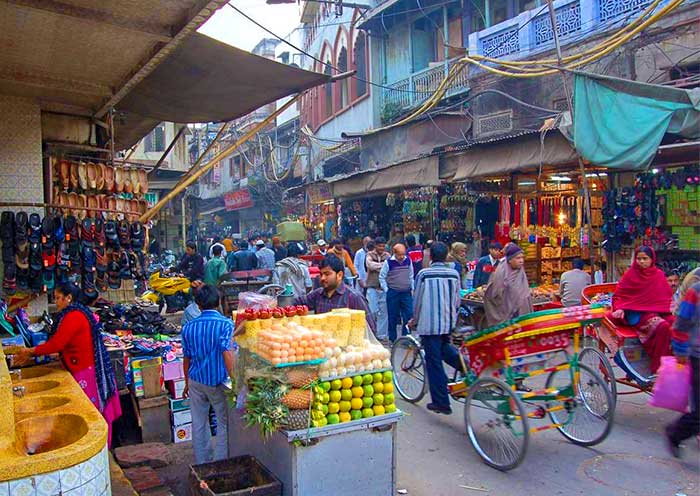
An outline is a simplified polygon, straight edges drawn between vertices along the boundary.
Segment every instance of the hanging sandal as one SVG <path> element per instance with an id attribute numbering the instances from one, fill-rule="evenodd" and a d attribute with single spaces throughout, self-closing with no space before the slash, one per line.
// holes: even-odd
<path id="1" fill-rule="evenodd" d="M 70 186 L 70 168 L 71 170 L 70 161 L 63 159 L 59 161 L 59 177 L 62 188 L 66 191 Z"/>
<path id="2" fill-rule="evenodd" d="M 12 263 L 6 263 L 4 267 L 3 280 L 3 290 L 6 295 L 14 295 L 17 289 L 16 272 L 16 266 Z"/>
<path id="3" fill-rule="evenodd" d="M 114 172 L 115 172 L 114 177 L 114 190 L 116 193 L 120 193 L 124 191 L 124 170 L 120 167 L 115 167 Z"/>
<path id="4" fill-rule="evenodd" d="M 15 263 L 19 269 L 29 269 L 29 242 L 25 242 L 18 246 L 16 250 L 15 259 Z"/>
<path id="5" fill-rule="evenodd" d="M 81 161 L 78 165 L 78 172 L 79 186 L 84 192 L 89 188 L 88 179 L 87 164 Z"/>
<path id="6" fill-rule="evenodd" d="M 118 223 L 118 233 L 120 245 L 125 248 L 130 248 L 130 226 L 128 222 L 123 220 Z"/>
<path id="7" fill-rule="evenodd" d="M 149 188 L 148 179 L 148 173 L 143 169 L 139 169 L 138 172 L 140 193 L 143 194 L 147 193 Z"/>
<path id="8" fill-rule="evenodd" d="M 135 222 L 131 224 L 131 248 L 138 251 L 143 249 L 145 245 L 145 230 L 142 225 L 139 221 L 135 221 Z"/>
<path id="9" fill-rule="evenodd" d="M 33 243 L 41 243 L 41 217 L 36 213 L 32 213 L 29 217 L 28 242 Z"/>
<path id="10" fill-rule="evenodd" d="M 106 239 L 104 227 L 104 220 L 99 216 L 94 223 L 94 242 L 96 247 L 104 247 L 106 243 Z"/>
<path id="11" fill-rule="evenodd" d="M 27 242 L 28 240 L 28 215 L 25 211 L 21 211 L 16 214 L 15 219 L 15 245 L 18 246 Z"/>
<path id="12" fill-rule="evenodd" d="M 120 268 L 118 262 L 112 260 L 108 265 L 108 269 L 107 273 L 108 277 L 107 281 L 110 289 L 120 289 L 121 285 Z"/>
<path id="13" fill-rule="evenodd" d="M 70 186 L 73 191 L 77 191 L 79 187 L 79 167 L 80 167 L 78 162 L 71 162 L 70 167 Z"/>
<path id="14" fill-rule="evenodd" d="M 104 225 L 104 229 L 107 247 L 118 250 L 120 247 L 120 243 L 119 241 L 116 222 L 112 220 L 107 220 Z"/>
<path id="15" fill-rule="evenodd" d="M 55 287 L 55 272 L 53 268 L 48 268 L 43 271 L 42 278 L 43 291 L 48 292 L 52 292 Z"/>
<path id="16" fill-rule="evenodd" d="M 98 200 L 97 196 L 93 195 L 91 195 L 87 197 L 89 210 L 87 212 L 88 217 L 92 217 L 93 218 L 99 215 L 99 209 Z"/>
<path id="17" fill-rule="evenodd" d="M 133 191 L 135 195 L 142 193 L 140 185 L 139 169 L 131 169 L 130 172 L 130 180 L 132 185 Z"/>
<path id="18" fill-rule="evenodd" d="M 87 189 L 93 190 L 96 188 L 97 178 L 97 165 L 91 161 L 86 164 L 86 175 Z"/>
<path id="19" fill-rule="evenodd" d="M 13 211 L 3 211 L 0 215 L 0 239 L 3 244 L 13 245 L 15 238 L 15 215 Z"/>
<path id="20" fill-rule="evenodd" d="M 105 182 L 105 165 L 102 163 L 98 163 L 96 166 L 96 174 L 95 189 L 101 192 L 104 188 Z"/>
<path id="21" fill-rule="evenodd" d="M 78 206 L 77 215 L 79 220 L 80 220 L 84 219 L 87 215 L 87 210 L 86 212 L 85 207 L 87 207 L 87 195 L 83 194 L 79 194 L 77 198 L 78 198 Z"/>
<path id="22" fill-rule="evenodd" d="M 34 271 L 40 271 L 43 267 L 43 252 L 40 243 L 29 243 L 29 264 L 30 268 Z"/>
<path id="23" fill-rule="evenodd" d="M 115 192 L 115 171 L 114 166 L 106 165 L 104 171 L 104 190 L 108 192 Z"/>
<path id="24" fill-rule="evenodd" d="M 42 221 L 41 228 L 41 242 L 45 250 L 51 248 L 49 249 L 53 250 L 55 243 L 54 237 L 55 235 L 55 231 L 54 218 L 50 215 L 46 215 Z"/>

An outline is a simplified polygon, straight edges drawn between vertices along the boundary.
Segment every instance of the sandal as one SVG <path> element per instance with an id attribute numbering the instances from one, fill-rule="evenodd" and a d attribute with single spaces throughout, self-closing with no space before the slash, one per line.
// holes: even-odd
<path id="1" fill-rule="evenodd" d="M 16 266 L 12 263 L 6 263 L 4 267 L 3 282 L 3 290 L 6 295 L 14 295 L 17 289 L 16 272 Z"/>
<path id="2" fill-rule="evenodd" d="M 16 214 L 15 219 L 15 245 L 18 246 L 27 243 L 28 239 L 28 216 L 26 212 L 21 211 Z"/>
<path id="3" fill-rule="evenodd" d="M 102 163 L 97 163 L 96 166 L 96 176 L 95 187 L 98 191 L 102 191 L 104 189 L 105 181 L 105 165 Z"/>
<path id="4" fill-rule="evenodd" d="M 107 220 L 104 224 L 104 230 L 106 241 L 107 247 L 114 249 L 120 249 L 120 245 L 117 230 L 117 223 L 113 220 Z"/>
<path id="5" fill-rule="evenodd" d="M 120 193 L 124 191 L 124 173 L 122 167 L 115 167 L 114 172 L 115 172 L 114 177 L 114 190 L 116 193 Z"/>
<path id="6" fill-rule="evenodd" d="M 106 239 L 104 227 L 104 220 L 98 216 L 94 224 L 94 242 L 97 247 L 104 247 L 106 243 Z"/>
<path id="7" fill-rule="evenodd" d="M 91 195 L 87 197 L 88 202 L 87 203 L 88 209 L 87 216 L 93 218 L 99 215 L 99 210 L 98 197 L 94 195 Z"/>
<path id="8" fill-rule="evenodd" d="M 94 243 L 95 225 L 93 219 L 89 218 L 82 219 L 81 226 L 81 239 L 84 246 L 93 247 Z"/>
<path id="9" fill-rule="evenodd" d="M 43 246 L 44 250 L 50 249 L 53 250 L 54 246 L 55 227 L 54 223 L 54 219 L 51 215 L 46 215 L 42 221 L 41 228 L 41 242 Z"/>
<path id="10" fill-rule="evenodd" d="M 143 194 L 147 193 L 149 188 L 148 179 L 148 172 L 143 169 L 139 169 L 138 172 L 140 193 Z"/>
<path id="11" fill-rule="evenodd" d="M 70 186 L 70 172 L 71 166 L 70 161 L 66 160 L 67 159 L 63 159 L 59 161 L 59 176 L 61 185 L 64 190 L 67 190 Z"/>
<path id="12" fill-rule="evenodd" d="M 119 258 L 120 278 L 123 280 L 132 280 L 132 274 L 130 264 L 130 259 L 129 255 L 126 251 L 122 251 Z"/>
<path id="13" fill-rule="evenodd" d="M 133 194 L 138 194 L 143 192 L 140 188 L 140 181 L 139 173 L 138 169 L 131 169 L 130 172 L 130 180 L 133 190 Z"/>
<path id="14" fill-rule="evenodd" d="M 31 243 L 41 243 L 41 217 L 36 213 L 32 213 L 29 217 L 28 240 Z"/>
<path id="15" fill-rule="evenodd" d="M 14 243 L 15 233 L 15 215 L 13 211 L 3 211 L 0 217 L 0 240 L 2 240 L 3 245 L 6 244 L 11 245 Z"/>
<path id="16" fill-rule="evenodd" d="M 114 166 L 106 165 L 104 171 L 104 190 L 108 192 L 114 192 L 115 182 L 115 171 Z"/>
<path id="17" fill-rule="evenodd" d="M 41 292 L 43 285 L 42 269 L 37 270 L 31 269 L 29 271 L 29 289 L 33 292 L 37 293 Z"/>
<path id="18" fill-rule="evenodd" d="M 86 164 L 86 180 L 88 188 L 93 190 L 96 189 L 97 181 L 97 165 L 91 161 Z"/>
<path id="19" fill-rule="evenodd" d="M 126 248 L 130 247 L 130 226 L 128 222 L 123 220 L 118 223 L 118 231 L 119 241 L 122 247 Z"/>
<path id="20" fill-rule="evenodd" d="M 75 191 L 79 188 L 79 164 L 76 162 L 71 162 L 70 167 L 70 185 L 72 190 Z"/>
<path id="21" fill-rule="evenodd" d="M 29 269 L 29 246 L 28 242 L 24 242 L 24 243 L 18 246 L 16 250 L 15 257 L 15 263 L 19 269 Z"/>
<path id="22" fill-rule="evenodd" d="M 138 221 L 131 224 L 131 247 L 135 250 L 139 251 L 143 249 L 145 245 L 145 231 L 142 224 Z"/>
<path id="23" fill-rule="evenodd" d="M 78 208 L 79 206 L 77 213 L 80 220 L 84 219 L 87 215 L 87 210 L 86 212 L 85 207 L 87 207 L 87 195 L 83 194 L 80 194 L 77 196 L 78 200 Z"/>
<path id="24" fill-rule="evenodd" d="M 121 286 L 120 269 L 118 262 L 113 259 L 108 265 L 108 269 L 107 273 L 108 277 L 107 281 L 110 289 L 120 289 Z"/>
<path id="25" fill-rule="evenodd" d="M 32 270 L 36 271 L 40 271 L 43 267 L 43 252 L 40 243 L 29 243 L 29 265 Z"/>
<path id="26" fill-rule="evenodd" d="M 63 218 L 59 215 L 54 216 L 54 242 L 56 247 L 59 247 L 65 240 L 65 232 L 63 226 Z"/>
<path id="27" fill-rule="evenodd" d="M 78 167 L 78 171 L 79 187 L 85 192 L 89 187 L 88 180 L 87 163 L 80 161 Z"/>

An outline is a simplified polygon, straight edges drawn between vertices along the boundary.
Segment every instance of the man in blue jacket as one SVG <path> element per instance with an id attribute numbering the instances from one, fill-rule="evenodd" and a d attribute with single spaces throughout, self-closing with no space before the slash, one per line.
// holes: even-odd
<path id="1" fill-rule="evenodd" d="M 487 284 L 491 275 L 495 270 L 500 260 L 503 256 L 501 243 L 497 242 L 492 242 L 489 246 L 489 254 L 479 259 L 474 273 L 473 282 L 473 287 L 476 288 Z"/>

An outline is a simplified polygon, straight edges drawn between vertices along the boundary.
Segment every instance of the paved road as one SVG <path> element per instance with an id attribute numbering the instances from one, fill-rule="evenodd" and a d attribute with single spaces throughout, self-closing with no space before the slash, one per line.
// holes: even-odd
<path id="1" fill-rule="evenodd" d="M 689 442 L 682 461 L 674 460 L 666 450 L 662 436 L 663 428 L 676 414 L 645 406 L 649 396 L 637 394 L 618 397 L 615 424 L 609 438 L 591 449 L 573 445 L 555 430 L 538 433 L 531 437 L 527 457 L 517 469 L 507 473 L 501 473 L 483 464 L 472 448 L 465 433 L 462 405 L 454 402 L 452 416 L 437 415 L 425 409 L 429 394 L 418 406 L 402 402 L 400 407 L 408 415 L 400 422 L 398 436 L 398 488 L 407 490 L 409 496 L 469 496 L 490 495 L 497 496 L 599 495 L 603 496 L 642 495 L 674 496 L 678 494 L 697 495 L 700 491 L 700 451 L 696 440 Z M 481 491 L 469 488 L 486 489 Z"/>

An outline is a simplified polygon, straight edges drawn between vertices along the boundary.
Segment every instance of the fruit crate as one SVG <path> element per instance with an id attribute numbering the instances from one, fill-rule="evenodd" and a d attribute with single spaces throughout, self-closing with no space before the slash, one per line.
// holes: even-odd
<path id="1" fill-rule="evenodd" d="M 258 496 L 282 496 L 282 484 L 272 473 L 253 456 L 245 455 L 225 460 L 190 466 L 190 486 L 191 494 L 195 496 L 239 496 L 243 495 Z"/>

